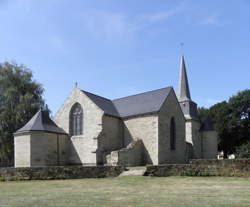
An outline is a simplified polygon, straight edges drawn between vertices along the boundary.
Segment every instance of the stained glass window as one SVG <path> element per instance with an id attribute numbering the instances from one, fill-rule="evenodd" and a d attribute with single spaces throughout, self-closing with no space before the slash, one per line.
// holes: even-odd
<path id="1" fill-rule="evenodd" d="M 70 112 L 70 134 L 71 136 L 82 135 L 83 133 L 83 111 L 81 105 L 79 103 L 75 103 L 77 104 L 74 104 Z"/>

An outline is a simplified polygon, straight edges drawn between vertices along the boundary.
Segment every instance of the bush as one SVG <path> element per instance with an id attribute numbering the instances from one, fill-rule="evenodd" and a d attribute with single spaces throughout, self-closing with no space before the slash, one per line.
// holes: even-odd
<path id="1" fill-rule="evenodd" d="M 237 147 L 235 155 L 236 155 L 236 158 L 250 158 L 250 141 L 246 143 L 238 147 Z"/>

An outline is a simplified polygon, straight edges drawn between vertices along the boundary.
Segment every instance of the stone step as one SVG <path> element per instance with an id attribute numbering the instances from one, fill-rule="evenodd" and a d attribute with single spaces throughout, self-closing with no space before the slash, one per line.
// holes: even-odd
<path id="1" fill-rule="evenodd" d="M 143 176 L 146 171 L 146 167 L 145 169 L 137 169 L 139 170 L 134 169 L 130 169 L 121 173 L 119 176 L 121 177 L 124 176 L 136 175 Z"/>

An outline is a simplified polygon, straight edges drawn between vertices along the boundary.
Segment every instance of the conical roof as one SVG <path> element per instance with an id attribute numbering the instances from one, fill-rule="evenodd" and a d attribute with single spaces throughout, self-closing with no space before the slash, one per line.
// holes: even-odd
<path id="1" fill-rule="evenodd" d="M 190 93 L 188 80 L 187 75 L 185 63 L 184 56 L 182 56 L 181 59 L 180 70 L 179 83 L 178 94 L 178 98 L 180 102 L 185 101 L 191 100 L 191 98 Z"/>
<path id="2" fill-rule="evenodd" d="M 60 128 L 50 119 L 48 111 L 45 111 L 40 109 L 31 119 L 25 126 L 18 130 L 15 134 L 23 133 L 24 132 L 37 131 L 41 131 L 54 133 L 61 134 L 67 134 L 64 130 Z"/>

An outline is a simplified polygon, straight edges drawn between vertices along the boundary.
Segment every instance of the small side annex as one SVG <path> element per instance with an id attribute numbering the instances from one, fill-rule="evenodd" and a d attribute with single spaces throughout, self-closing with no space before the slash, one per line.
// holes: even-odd
<path id="1" fill-rule="evenodd" d="M 25 167 L 48 166 L 52 166 L 65 165 L 67 161 L 68 135 L 64 130 L 60 128 L 51 120 L 47 111 L 39 110 L 29 122 L 22 128 L 17 131 L 14 135 L 14 141 L 15 163 L 15 167 Z"/>

